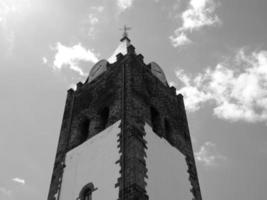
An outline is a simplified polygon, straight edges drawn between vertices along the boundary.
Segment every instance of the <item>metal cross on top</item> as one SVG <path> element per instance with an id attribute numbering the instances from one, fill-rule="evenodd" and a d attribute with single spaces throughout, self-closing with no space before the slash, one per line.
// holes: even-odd
<path id="1" fill-rule="evenodd" d="M 131 30 L 131 27 L 127 27 L 125 24 L 124 27 L 119 30 L 123 30 L 123 38 L 128 38 L 128 31 Z"/>

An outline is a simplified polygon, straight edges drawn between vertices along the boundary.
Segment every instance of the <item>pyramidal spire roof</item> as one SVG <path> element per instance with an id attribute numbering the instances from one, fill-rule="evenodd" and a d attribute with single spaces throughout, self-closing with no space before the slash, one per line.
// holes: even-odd
<path id="1" fill-rule="evenodd" d="M 128 48 L 131 44 L 131 41 L 128 36 L 128 32 L 131 28 L 126 26 L 125 24 L 124 27 L 120 29 L 123 30 L 122 38 L 120 39 L 120 43 L 113 53 L 108 59 L 108 61 L 112 63 L 116 61 L 116 55 L 120 53 L 124 55 L 128 54 L 127 53 L 127 46 Z"/>

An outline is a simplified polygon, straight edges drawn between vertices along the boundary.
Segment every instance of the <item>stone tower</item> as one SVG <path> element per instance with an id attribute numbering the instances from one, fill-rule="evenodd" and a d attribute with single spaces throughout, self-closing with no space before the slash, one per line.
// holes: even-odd
<path id="1" fill-rule="evenodd" d="M 91 70 L 88 78 L 84 83 L 78 82 L 76 91 L 72 89 L 68 90 L 65 108 L 49 192 L 48 200 L 173 200 L 202 200 L 186 115 L 182 94 L 177 95 L 175 87 L 169 87 L 162 69 L 154 62 L 145 65 L 142 55 L 135 52 L 135 47 L 131 44 L 126 32 L 120 42 L 125 45 L 125 52 L 117 54 L 115 63 L 110 63 L 105 60 L 100 60 Z"/>

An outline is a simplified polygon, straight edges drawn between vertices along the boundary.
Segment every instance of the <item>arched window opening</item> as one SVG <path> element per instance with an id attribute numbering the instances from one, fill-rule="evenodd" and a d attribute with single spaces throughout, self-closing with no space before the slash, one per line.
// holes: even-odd
<path id="1" fill-rule="evenodd" d="M 94 187 L 93 183 L 88 183 L 90 184 L 85 185 L 80 192 L 79 197 L 78 199 L 81 200 L 92 200 L 92 193 L 98 188 L 94 188 Z"/>
<path id="2" fill-rule="evenodd" d="M 155 133 L 158 133 L 160 128 L 161 122 L 159 112 L 153 107 L 151 107 L 151 118 L 152 128 Z"/>
<path id="3" fill-rule="evenodd" d="M 81 199 L 82 200 L 92 200 L 92 190 L 90 188 L 86 188 L 83 193 Z"/>
<path id="4" fill-rule="evenodd" d="M 86 119 L 82 121 L 80 129 L 81 133 L 81 143 L 85 142 L 88 138 L 89 136 L 89 129 L 90 123 L 89 119 Z"/>
<path id="5" fill-rule="evenodd" d="M 109 116 L 109 109 L 110 108 L 106 107 L 100 112 L 101 121 L 100 125 L 102 131 L 103 130 L 106 128 L 108 122 Z"/>
<path id="6" fill-rule="evenodd" d="M 164 121 L 165 131 L 165 135 L 167 140 L 170 141 L 171 141 L 171 137 L 172 131 L 169 121 L 166 119 Z"/>

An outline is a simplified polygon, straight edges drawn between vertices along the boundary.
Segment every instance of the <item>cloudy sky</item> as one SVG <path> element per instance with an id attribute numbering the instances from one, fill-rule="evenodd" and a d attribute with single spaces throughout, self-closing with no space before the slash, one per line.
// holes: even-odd
<path id="1" fill-rule="evenodd" d="M 195 153 L 203 199 L 208 200 L 261 200 L 266 198 L 267 173 L 265 172 L 267 164 L 267 36 L 267 0 L 96 0 L 0 0 L 0 87 L 1 91 L 0 106 L 0 157 L 1 161 L 0 174 L 0 200 L 46 200 L 64 107 L 67 89 L 74 86 L 79 81 L 84 81 L 93 64 L 103 58 L 108 59 L 118 47 L 122 32 L 120 28 L 125 24 L 131 27 L 130 37 L 138 53 L 143 53 L 146 64 L 154 60 L 163 68 L 170 84 L 176 86 L 177 91 L 184 95 L 193 145 Z"/>

